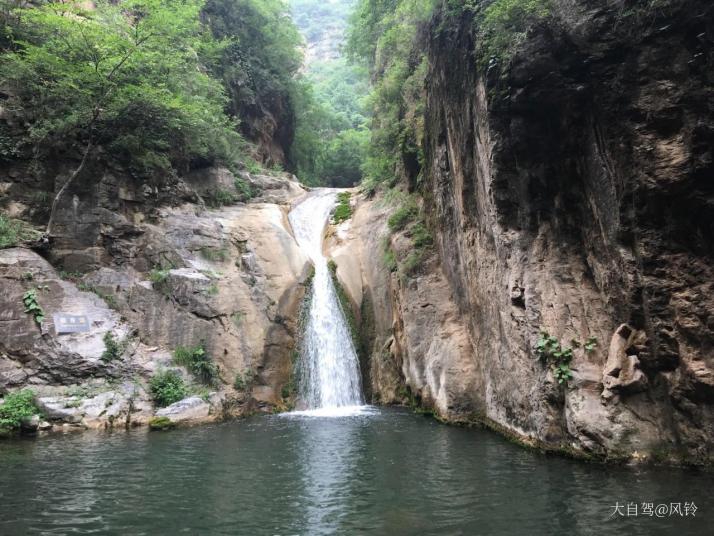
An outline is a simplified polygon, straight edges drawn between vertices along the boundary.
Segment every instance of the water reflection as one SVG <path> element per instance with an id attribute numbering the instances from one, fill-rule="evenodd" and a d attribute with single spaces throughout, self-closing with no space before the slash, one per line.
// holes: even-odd
<path id="1" fill-rule="evenodd" d="M 432 420 L 397 411 L 385 410 L 375 414 L 330 418 L 300 416 L 255 418 L 240 422 L 165 433 L 87 434 L 44 440 L 0 443 L 0 534 L 220 534 L 274 535 L 303 534 L 406 534 L 573 535 L 620 531 L 635 535 L 679 534 L 711 534 L 707 521 L 712 511 L 712 474 L 674 469 L 635 469 L 587 464 L 522 450 L 489 433 L 444 426 Z M 614 502 L 695 502 L 699 509 L 696 518 L 608 518 Z"/>

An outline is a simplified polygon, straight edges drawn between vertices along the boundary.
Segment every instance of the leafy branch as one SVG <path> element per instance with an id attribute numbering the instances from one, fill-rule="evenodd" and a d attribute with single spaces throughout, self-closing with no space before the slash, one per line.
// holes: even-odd
<path id="1" fill-rule="evenodd" d="M 39 325 L 44 321 L 45 315 L 44 311 L 37 301 L 37 289 L 33 288 L 24 293 L 22 300 L 25 307 L 25 313 L 32 314 L 36 323 Z"/>
<path id="2" fill-rule="evenodd" d="M 536 354 L 542 363 L 550 365 L 554 375 L 559 384 L 564 384 L 573 377 L 570 367 L 573 357 L 573 348 L 564 346 L 559 341 L 556 337 L 551 335 L 545 331 L 541 331 L 535 347 Z M 575 339 L 571 339 L 571 343 L 574 348 L 583 347 L 585 351 L 589 353 L 593 351 L 598 346 L 597 338 L 590 336 L 583 345 Z"/>

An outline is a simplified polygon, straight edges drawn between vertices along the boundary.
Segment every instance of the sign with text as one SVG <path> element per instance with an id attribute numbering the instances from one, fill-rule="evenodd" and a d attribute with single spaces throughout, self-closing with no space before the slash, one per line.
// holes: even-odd
<path id="1" fill-rule="evenodd" d="M 72 315 L 61 313 L 53 314 L 54 323 L 57 334 L 68 333 L 73 333 L 88 332 L 90 327 L 89 318 L 85 315 Z"/>

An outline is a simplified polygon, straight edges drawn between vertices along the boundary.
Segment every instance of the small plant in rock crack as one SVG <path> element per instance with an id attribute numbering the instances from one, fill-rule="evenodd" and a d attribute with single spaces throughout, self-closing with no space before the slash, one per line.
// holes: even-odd
<path id="1" fill-rule="evenodd" d="M 257 378 L 257 374 L 251 367 L 245 369 L 243 373 L 237 373 L 235 379 L 234 384 L 234 388 L 239 391 L 244 391 L 250 389 L 255 382 Z"/>
<path id="2" fill-rule="evenodd" d="M 584 345 L 584 347 L 585 351 L 589 353 L 594 351 L 594 349 L 598 346 L 598 342 L 596 337 L 595 337 L 590 336 L 586 341 Z"/>
<path id="3" fill-rule="evenodd" d="M 107 331 L 103 338 L 105 349 L 101 357 L 101 360 L 106 363 L 113 361 L 120 358 L 126 348 L 126 341 L 117 341 L 111 332 Z"/>
<path id="4" fill-rule="evenodd" d="M 550 365 L 554 375 L 559 384 L 563 384 L 572 378 L 572 372 L 570 368 L 570 364 L 573 358 L 573 349 L 569 347 L 563 347 L 556 337 L 550 335 L 546 332 L 542 331 L 536 343 L 535 352 L 542 363 Z"/>
<path id="5" fill-rule="evenodd" d="M 192 373 L 195 378 L 205 385 L 212 386 L 216 386 L 219 379 L 219 367 L 214 363 L 204 347 L 203 342 L 194 348 L 177 347 L 174 352 L 174 362 L 185 367 Z"/>
<path id="6" fill-rule="evenodd" d="M 43 322 L 45 315 L 44 311 L 37 301 L 37 289 L 33 288 L 24 293 L 22 300 L 25 307 L 25 312 L 33 315 L 35 322 L 39 325 Z"/>

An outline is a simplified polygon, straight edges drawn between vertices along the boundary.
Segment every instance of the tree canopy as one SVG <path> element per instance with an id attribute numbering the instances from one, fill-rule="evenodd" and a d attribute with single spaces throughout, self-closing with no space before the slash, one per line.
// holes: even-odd
<path id="1" fill-rule="evenodd" d="M 96 1 L 94 9 L 85 9 L 80 4 L 51 2 L 34 7 L 9 9 L 4 21 L 5 34 L 11 38 L 0 69 L 0 78 L 10 94 L 9 109 L 29 125 L 16 141 L 14 151 L 30 150 L 45 152 L 67 147 L 68 139 L 86 146 L 100 144 L 140 175 L 186 167 L 194 160 L 230 160 L 241 145 L 234 122 L 225 115 L 226 96 L 221 83 L 209 75 L 207 67 L 215 64 L 227 42 L 214 39 L 200 23 L 198 15 L 204 4 L 199 0 L 130 0 L 114 3 L 106 1 Z"/>

